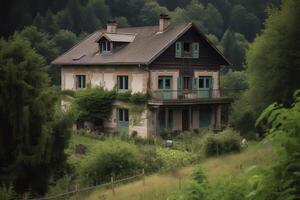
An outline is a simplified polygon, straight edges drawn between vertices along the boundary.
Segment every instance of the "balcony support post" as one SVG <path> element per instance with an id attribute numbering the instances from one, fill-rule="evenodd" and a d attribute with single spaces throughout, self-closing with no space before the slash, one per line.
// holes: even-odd
<path id="1" fill-rule="evenodd" d="M 167 106 L 165 109 L 165 127 L 167 130 L 169 126 L 168 121 L 169 123 L 169 110 Z"/>
<path id="2" fill-rule="evenodd" d="M 159 133 L 159 108 L 160 107 L 154 109 L 154 119 L 155 117 L 154 122 L 155 133 L 158 137 Z"/>
<path id="3" fill-rule="evenodd" d="M 192 108 L 190 105 L 189 110 L 189 130 L 192 130 L 193 126 L 193 115 Z"/>

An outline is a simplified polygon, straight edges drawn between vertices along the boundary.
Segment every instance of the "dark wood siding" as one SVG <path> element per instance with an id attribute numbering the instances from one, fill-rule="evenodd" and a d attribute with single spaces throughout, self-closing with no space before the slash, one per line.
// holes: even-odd
<path id="1" fill-rule="evenodd" d="M 192 28 L 179 38 L 177 41 L 184 42 L 199 42 L 199 59 L 189 58 L 175 58 L 175 43 L 173 44 L 164 52 L 151 63 L 150 68 L 178 68 L 187 67 L 196 68 L 215 69 L 220 67 L 220 65 L 225 65 L 227 64 L 224 60 L 213 47 L 211 47 L 209 43 L 203 37 L 193 26 Z"/>

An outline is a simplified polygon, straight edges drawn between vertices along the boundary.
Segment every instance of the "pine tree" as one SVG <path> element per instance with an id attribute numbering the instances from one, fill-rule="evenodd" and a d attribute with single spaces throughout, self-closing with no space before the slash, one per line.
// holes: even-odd
<path id="1" fill-rule="evenodd" d="M 49 79 L 43 67 L 45 62 L 43 58 L 32 49 L 28 40 L 16 33 L 13 37 L 8 40 L 0 39 L 0 121 L 0 184 L 9 184 L 13 183 L 15 189 L 19 194 L 28 191 L 34 194 L 41 194 L 46 191 L 48 179 L 52 176 L 56 177 L 62 174 L 64 169 L 66 157 L 64 153 L 64 148 L 66 147 L 72 123 L 72 119 L 59 111 L 59 97 L 57 91 L 53 88 L 49 88 Z"/>

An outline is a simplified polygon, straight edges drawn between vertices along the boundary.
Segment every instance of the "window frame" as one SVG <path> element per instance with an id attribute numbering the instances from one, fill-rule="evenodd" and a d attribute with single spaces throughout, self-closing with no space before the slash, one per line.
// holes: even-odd
<path id="1" fill-rule="evenodd" d="M 172 85 L 173 87 L 172 81 L 173 77 L 171 76 L 158 76 L 158 90 L 172 90 Z M 166 88 L 166 82 L 167 80 L 170 81 L 170 85 L 169 88 Z M 162 82 L 162 88 L 160 88 L 160 79 Z"/>
<path id="2" fill-rule="evenodd" d="M 201 89 L 212 89 L 213 87 L 212 83 L 213 79 L 213 77 L 211 76 L 199 76 L 198 79 L 198 88 Z M 203 82 L 203 87 L 200 87 L 200 84 L 202 80 Z M 209 87 L 206 86 L 209 85 Z"/>
<path id="3" fill-rule="evenodd" d="M 129 122 L 129 113 L 128 109 L 123 108 L 119 108 L 117 109 L 118 111 L 118 122 Z"/>
<path id="4" fill-rule="evenodd" d="M 76 89 L 81 89 L 86 88 L 86 75 L 82 74 L 77 74 L 79 75 L 75 75 Z"/>
<path id="5" fill-rule="evenodd" d="M 111 51 L 110 42 L 106 40 L 102 41 L 99 42 L 100 51 L 101 53 L 110 52 Z"/>
<path id="6" fill-rule="evenodd" d="M 129 76 L 127 75 L 118 75 L 117 78 L 117 90 L 120 91 L 128 91 L 129 87 Z"/>

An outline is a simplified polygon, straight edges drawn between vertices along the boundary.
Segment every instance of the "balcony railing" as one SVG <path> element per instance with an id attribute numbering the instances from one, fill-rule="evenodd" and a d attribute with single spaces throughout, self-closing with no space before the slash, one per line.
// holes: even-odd
<path id="1" fill-rule="evenodd" d="M 151 97 L 152 99 L 161 100 L 174 100 L 179 99 L 177 100 L 186 99 L 209 99 L 214 98 L 229 97 L 223 93 L 227 91 L 225 91 L 208 89 L 199 89 L 197 90 L 161 90 L 151 91 Z"/>

